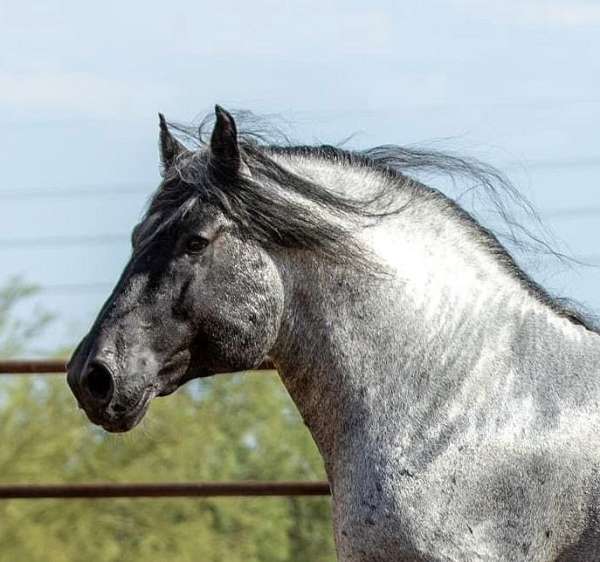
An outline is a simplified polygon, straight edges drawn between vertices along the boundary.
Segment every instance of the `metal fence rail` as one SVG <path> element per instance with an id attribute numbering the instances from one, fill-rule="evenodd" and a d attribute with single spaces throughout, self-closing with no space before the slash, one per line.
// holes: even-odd
<path id="1" fill-rule="evenodd" d="M 0 374 L 8 375 L 17 374 L 60 374 L 66 371 L 66 360 L 46 359 L 42 359 L 40 360 L 4 360 L 0 361 Z"/>
<path id="2" fill-rule="evenodd" d="M 66 371 L 66 360 L 44 359 L 39 360 L 4 360 L 0 361 L 0 374 L 7 375 L 30 374 L 60 374 Z M 255 370 L 271 370 L 275 368 L 271 362 L 265 362 Z"/>
<path id="3" fill-rule="evenodd" d="M 0 484 L 0 500 L 21 499 L 91 499 L 114 498 L 159 498 L 182 497 L 194 498 L 209 497 L 255 497 L 326 496 L 330 495 L 329 484 L 325 481 L 291 481 L 271 482 L 248 481 L 244 482 L 141 483 L 96 483 L 74 484 Z M 63 360 L 42 359 L 40 360 L 8 360 L 0 361 L 0 375 L 39 374 L 60 374 L 65 372 L 67 363 Z M 265 362 L 259 369 L 274 369 L 273 365 Z"/>
<path id="4" fill-rule="evenodd" d="M 208 482 L 186 483 L 103 483 L 62 485 L 34 484 L 0 485 L 0 500 L 17 499 L 73 499 L 132 498 L 217 497 L 255 497 L 324 496 L 330 495 L 329 484 L 324 481 L 293 481 L 267 482 L 247 481 L 245 482 Z"/>

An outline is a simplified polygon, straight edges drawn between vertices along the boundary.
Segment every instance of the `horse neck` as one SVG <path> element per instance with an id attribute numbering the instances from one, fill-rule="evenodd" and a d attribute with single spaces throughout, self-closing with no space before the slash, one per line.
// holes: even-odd
<path id="1" fill-rule="evenodd" d="M 485 401 L 492 398 L 503 379 L 530 368 L 521 362 L 543 369 L 546 363 L 544 347 L 534 342 L 563 338 L 575 343 L 583 339 L 584 328 L 576 327 L 541 303 L 474 235 L 448 216 L 426 196 L 399 215 L 361 233 L 358 239 L 375 253 L 390 274 L 378 276 L 323 264 L 308 256 L 288 254 L 281 262 L 287 297 L 286 312 L 273 356 L 284 382 L 313 435 L 330 471 L 348 443 L 392 432 L 394 441 L 407 451 L 417 451 L 427 429 L 463 409 L 472 408 L 476 399 L 483 410 Z M 531 343 L 527 359 L 515 351 L 515 341 Z"/>

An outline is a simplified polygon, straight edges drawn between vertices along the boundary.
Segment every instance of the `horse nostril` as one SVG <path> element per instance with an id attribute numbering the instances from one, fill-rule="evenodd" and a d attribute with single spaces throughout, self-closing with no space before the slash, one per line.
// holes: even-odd
<path id="1" fill-rule="evenodd" d="M 92 397 L 97 400 L 104 403 L 108 403 L 112 397 L 114 392 L 114 387 L 113 378 L 108 368 L 101 364 L 93 362 L 90 366 L 86 375 L 83 383 Z"/>

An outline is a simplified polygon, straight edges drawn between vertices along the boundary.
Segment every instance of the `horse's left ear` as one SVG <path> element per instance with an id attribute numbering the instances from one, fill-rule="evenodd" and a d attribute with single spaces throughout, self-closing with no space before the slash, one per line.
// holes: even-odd
<path id="1" fill-rule="evenodd" d="M 237 134 L 237 128 L 233 116 L 228 112 L 218 105 L 215 108 L 216 122 L 212 134 L 210 143 L 211 157 L 211 162 L 217 170 L 230 174 L 236 174 L 240 171 L 241 165 L 241 160 Z"/>
<path id="2" fill-rule="evenodd" d="M 168 171 L 179 154 L 183 153 L 186 149 L 169 131 L 167 123 L 163 114 L 159 113 L 160 136 L 159 140 L 161 161 L 164 172 Z"/>

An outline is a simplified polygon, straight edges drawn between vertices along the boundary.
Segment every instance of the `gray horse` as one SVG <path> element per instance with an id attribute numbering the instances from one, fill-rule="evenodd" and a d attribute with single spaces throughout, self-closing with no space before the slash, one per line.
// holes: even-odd
<path id="1" fill-rule="evenodd" d="M 131 258 L 115 288 L 71 360 L 67 382 L 91 421 L 113 432 L 130 430 L 141 420 L 152 398 L 169 394 L 189 379 L 254 368 L 267 358 L 273 361 L 321 451 L 333 495 L 334 532 L 340 562 L 459 561 L 551 561 L 600 560 L 600 412 L 600 333 L 537 286 L 517 266 L 495 237 L 450 199 L 406 176 L 406 170 L 431 167 L 469 172 L 481 179 L 495 172 L 457 158 L 388 146 L 357 153 L 328 146 L 272 146 L 254 136 L 238 133 L 234 118 L 218 106 L 210 140 L 190 150 L 172 134 L 161 114 L 160 125 L 163 180 L 140 224 L 133 229 Z"/>

